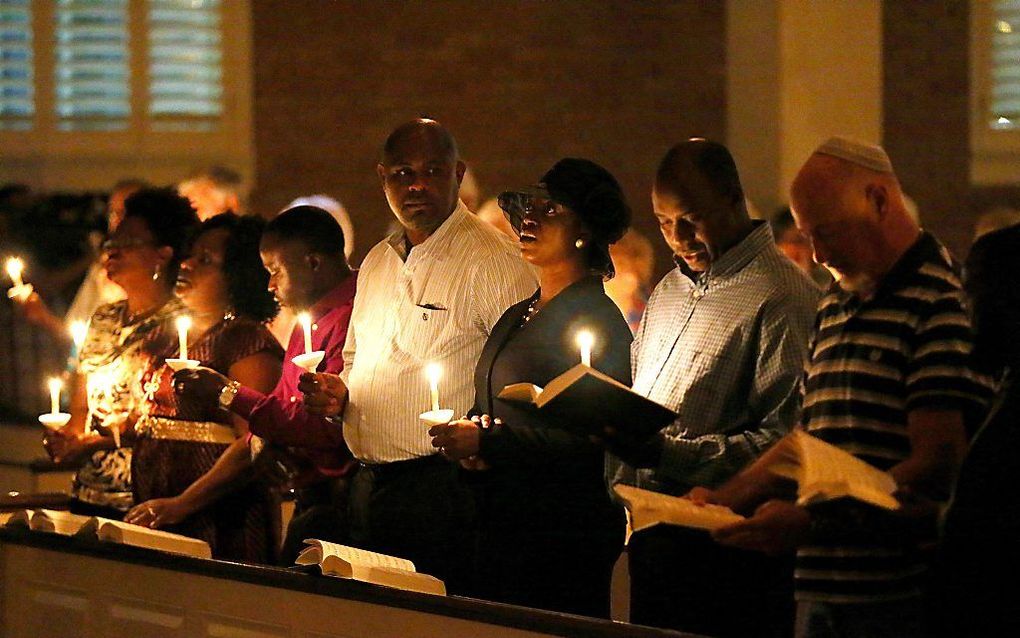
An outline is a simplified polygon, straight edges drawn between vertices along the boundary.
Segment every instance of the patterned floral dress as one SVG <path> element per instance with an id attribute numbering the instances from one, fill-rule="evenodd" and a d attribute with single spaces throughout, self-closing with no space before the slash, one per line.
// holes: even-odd
<path id="1" fill-rule="evenodd" d="M 88 407 L 87 428 L 118 427 L 131 417 L 141 400 L 141 376 L 150 364 L 152 353 L 170 342 L 173 318 L 182 310 L 179 300 L 173 299 L 153 313 L 137 318 L 129 318 L 127 300 L 101 305 L 92 316 L 87 334 L 79 354 L 79 373 L 85 375 Z M 129 447 L 94 452 L 77 472 L 72 488 L 74 497 L 87 506 L 125 512 L 132 506 L 131 451 Z"/>
<path id="2" fill-rule="evenodd" d="M 235 438 L 230 413 L 216 406 L 194 406 L 187 402 L 179 405 L 172 387 L 172 371 L 165 363 L 165 358 L 178 355 L 176 341 L 169 349 L 155 355 L 141 380 L 144 393 L 133 456 L 134 497 L 136 502 L 178 495 L 210 469 Z M 279 501 L 265 482 L 255 480 L 219 499 L 208 507 L 166 530 L 205 540 L 210 544 L 214 558 L 254 563 L 274 563 L 280 540 Z M 239 360 L 261 352 L 268 352 L 282 359 L 282 348 L 265 326 L 245 318 L 228 318 L 212 327 L 188 348 L 189 356 L 224 374 Z"/>

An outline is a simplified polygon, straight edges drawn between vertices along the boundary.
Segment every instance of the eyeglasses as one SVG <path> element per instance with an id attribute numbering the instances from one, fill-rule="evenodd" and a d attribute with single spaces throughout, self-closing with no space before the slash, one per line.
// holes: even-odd
<path id="1" fill-rule="evenodd" d="M 111 238 L 104 241 L 101 245 L 101 250 L 105 252 L 113 250 L 128 250 L 153 245 L 152 242 L 139 238 L 125 237 L 123 238 Z"/>

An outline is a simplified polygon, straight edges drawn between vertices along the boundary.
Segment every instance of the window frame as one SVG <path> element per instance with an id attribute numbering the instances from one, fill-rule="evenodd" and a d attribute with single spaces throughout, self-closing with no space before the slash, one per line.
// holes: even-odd
<path id="1" fill-rule="evenodd" d="M 0 130 L 0 181 L 26 181 L 37 188 L 106 188 L 116 179 L 133 176 L 160 182 L 176 181 L 195 168 L 211 164 L 227 164 L 249 179 L 254 170 L 252 36 L 250 0 L 225 0 L 221 2 L 223 111 L 214 130 L 159 130 L 151 125 L 166 118 L 150 118 L 148 114 L 148 71 L 147 0 L 129 0 L 130 114 L 126 128 L 111 131 L 61 130 L 55 108 L 55 3 L 51 0 L 32 0 L 35 112 L 30 130 Z"/>
<path id="2" fill-rule="evenodd" d="M 989 0 L 971 0 L 970 93 L 970 121 L 969 134 L 971 150 L 970 180 L 973 185 L 991 185 L 1014 184 L 1020 181 L 1016 168 L 1020 161 L 1020 126 L 1012 129 L 994 129 L 988 125 L 993 81 L 991 76 L 992 40 L 992 28 L 995 18 L 993 2 Z"/>

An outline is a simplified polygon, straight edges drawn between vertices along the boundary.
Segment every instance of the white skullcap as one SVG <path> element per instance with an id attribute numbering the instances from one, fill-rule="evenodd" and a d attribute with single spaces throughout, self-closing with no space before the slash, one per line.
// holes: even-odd
<path id="1" fill-rule="evenodd" d="M 839 158 L 858 166 L 881 173 L 894 173 L 892 164 L 884 149 L 879 146 L 862 142 L 841 136 L 835 136 L 830 138 L 816 149 L 813 153 L 827 155 Z"/>
<path id="2" fill-rule="evenodd" d="M 353 224 L 344 206 L 337 200 L 327 195 L 321 194 L 316 194 L 311 196 L 299 197 L 286 206 L 281 212 L 300 206 L 312 206 L 324 210 L 334 217 L 339 224 L 344 236 L 344 250 L 346 258 L 349 259 L 354 249 L 355 238 Z"/>

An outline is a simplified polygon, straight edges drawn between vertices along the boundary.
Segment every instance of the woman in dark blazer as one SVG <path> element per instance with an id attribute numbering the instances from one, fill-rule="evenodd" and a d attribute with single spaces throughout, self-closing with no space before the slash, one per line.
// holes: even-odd
<path id="1" fill-rule="evenodd" d="M 475 371 L 476 402 L 473 417 L 432 428 L 433 442 L 447 457 L 461 462 L 476 485 L 478 501 L 478 595 L 498 601 L 577 614 L 608 617 L 611 572 L 623 545 L 625 522 L 623 510 L 610 500 L 603 478 L 604 451 L 567 424 L 528 405 L 496 398 L 503 386 L 524 381 L 541 387 L 580 362 L 577 333 L 587 329 L 594 337 L 591 366 L 629 386 L 631 333 L 620 311 L 605 294 L 602 282 L 614 273 L 607 247 L 624 235 L 631 216 L 618 182 L 603 168 L 586 160 L 567 158 L 557 163 L 533 190 L 503 193 L 498 200 L 521 238 L 522 256 L 539 270 L 540 288 L 534 296 L 509 308 L 493 328 Z"/>

